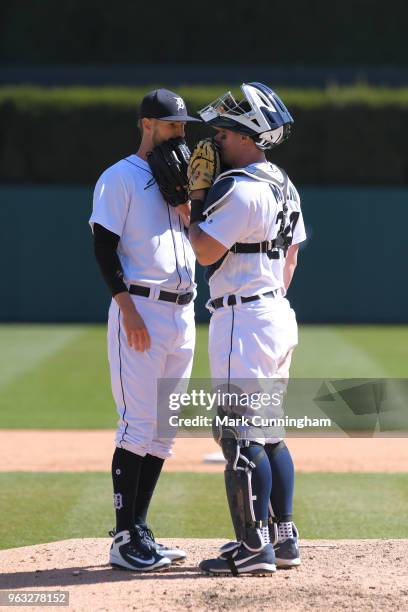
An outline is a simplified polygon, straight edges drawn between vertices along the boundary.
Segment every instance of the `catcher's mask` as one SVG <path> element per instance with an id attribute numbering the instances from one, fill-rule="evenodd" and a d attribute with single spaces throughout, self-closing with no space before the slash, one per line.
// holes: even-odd
<path id="1" fill-rule="evenodd" d="M 203 121 L 214 127 L 223 128 L 248 135 L 254 139 L 256 146 L 262 150 L 274 148 L 286 140 L 290 135 L 293 118 L 277 94 L 267 86 L 257 82 L 247 83 L 242 83 L 241 88 L 245 98 L 240 101 L 236 101 L 230 91 L 224 94 L 198 112 Z"/>

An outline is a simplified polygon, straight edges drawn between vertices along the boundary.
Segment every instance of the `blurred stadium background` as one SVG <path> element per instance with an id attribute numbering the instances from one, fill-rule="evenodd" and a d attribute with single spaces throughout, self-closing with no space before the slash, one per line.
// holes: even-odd
<path id="1" fill-rule="evenodd" d="M 230 87 L 236 92 L 243 80 L 262 80 L 277 90 L 293 112 L 295 123 L 292 139 L 270 156 L 285 168 L 300 190 L 309 238 L 302 248 L 299 267 L 289 295 L 301 323 L 407 323 L 408 291 L 404 276 L 408 185 L 408 53 L 403 28 L 408 11 L 403 1 L 391 0 L 385 20 L 379 2 L 363 0 L 332 5 L 320 0 L 309 3 L 293 0 L 289 17 L 276 2 L 259 1 L 255 10 L 242 0 L 232 7 L 220 6 L 193 18 L 190 5 L 181 1 L 174 10 L 160 0 L 143 16 L 135 2 L 120 0 L 114 10 L 92 0 L 33 3 L 27 0 L 5 0 L 0 6 L 0 238 L 4 297 L 0 303 L 1 322 L 104 322 L 109 298 L 95 265 L 87 220 L 90 214 L 93 185 L 103 169 L 137 148 L 137 103 L 147 90 L 159 85 L 175 89 L 184 95 L 192 112 Z M 204 305 L 208 292 L 198 268 L 200 286 L 197 310 L 198 321 L 209 321 Z M 207 129 L 197 126 L 189 131 L 190 144 Z"/>

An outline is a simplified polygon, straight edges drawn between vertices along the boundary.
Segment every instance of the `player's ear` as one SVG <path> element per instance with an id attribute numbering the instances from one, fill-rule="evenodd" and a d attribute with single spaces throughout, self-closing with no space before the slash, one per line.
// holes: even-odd
<path id="1" fill-rule="evenodd" d="M 152 131 L 153 127 L 153 120 L 149 118 L 143 118 L 140 120 L 141 124 L 141 132 L 143 133 L 144 131 L 148 132 Z"/>

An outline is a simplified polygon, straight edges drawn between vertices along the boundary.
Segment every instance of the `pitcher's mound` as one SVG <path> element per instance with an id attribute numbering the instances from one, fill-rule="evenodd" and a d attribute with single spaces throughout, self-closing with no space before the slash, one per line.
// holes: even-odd
<path id="1" fill-rule="evenodd" d="M 303 610 L 397 610 L 408 609 L 408 579 L 406 569 L 408 542 L 404 540 L 375 540 L 301 541 L 302 566 L 291 570 L 280 570 L 269 577 L 212 578 L 201 575 L 196 568 L 200 560 L 216 555 L 220 540 L 185 539 L 161 540 L 172 545 L 178 545 L 188 552 L 187 562 L 159 573 L 141 574 L 111 569 L 107 562 L 110 539 L 83 539 L 63 541 L 0 551 L 1 576 L 0 589 L 69 591 L 69 608 L 76 611 L 151 610 L 169 611 L 198 610 L 274 610 L 278 611 Z"/>

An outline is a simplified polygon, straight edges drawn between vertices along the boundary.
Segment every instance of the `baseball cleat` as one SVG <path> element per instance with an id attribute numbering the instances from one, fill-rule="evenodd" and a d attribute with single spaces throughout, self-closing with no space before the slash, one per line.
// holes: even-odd
<path id="1" fill-rule="evenodd" d="M 239 546 L 240 542 L 233 540 L 234 541 L 230 541 L 225 544 L 220 546 L 219 549 L 221 555 L 238 546 Z"/>
<path id="2" fill-rule="evenodd" d="M 159 554 L 154 550 L 144 544 L 141 540 L 137 531 L 132 531 L 124 530 L 114 535 L 110 551 L 110 564 L 114 567 L 141 572 L 155 571 L 167 568 L 171 565 L 171 561 L 166 557 Z"/>
<path id="3" fill-rule="evenodd" d="M 292 522 L 292 536 L 285 539 L 279 538 L 282 541 L 278 541 L 274 546 L 274 547 L 277 568 L 287 568 L 299 566 L 301 564 L 298 540 L 298 530 Z"/>
<path id="4" fill-rule="evenodd" d="M 226 550 L 228 545 L 224 545 L 224 550 L 218 558 L 205 560 L 199 564 L 199 569 L 204 573 L 211 576 L 236 576 L 245 574 L 258 575 L 270 575 L 276 571 L 274 550 L 272 545 L 268 544 L 259 551 L 255 552 L 248 549 L 243 543 L 231 542 L 229 550 Z"/>
<path id="5" fill-rule="evenodd" d="M 149 547 L 156 551 L 159 554 L 169 559 L 173 562 L 181 562 L 186 559 L 187 555 L 185 551 L 177 547 L 172 548 L 162 544 L 156 542 L 152 531 L 145 525 L 140 524 L 136 526 L 142 541 Z"/>

